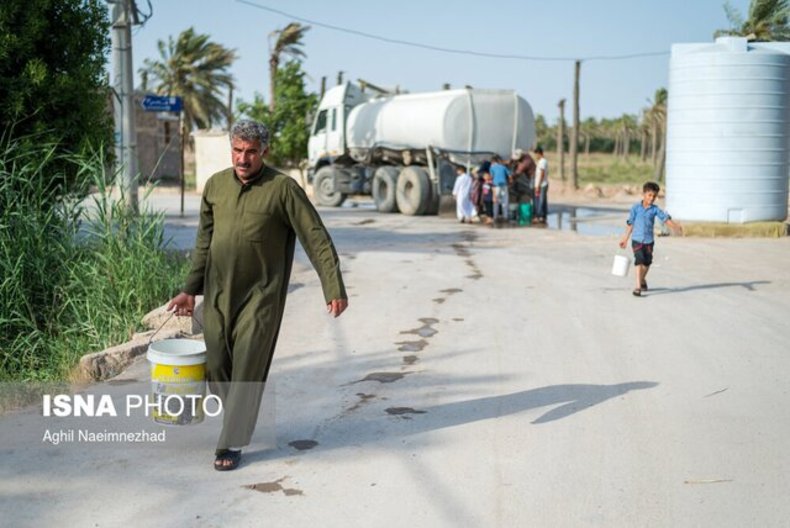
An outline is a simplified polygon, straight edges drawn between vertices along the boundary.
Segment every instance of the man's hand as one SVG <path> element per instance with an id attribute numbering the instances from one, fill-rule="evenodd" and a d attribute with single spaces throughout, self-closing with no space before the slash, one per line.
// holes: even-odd
<path id="1" fill-rule="evenodd" d="M 195 296 L 182 292 L 172 299 L 171 299 L 167 307 L 168 312 L 175 310 L 175 314 L 178 316 L 192 316 L 195 304 Z"/>
<path id="2" fill-rule="evenodd" d="M 327 312 L 331 314 L 336 318 L 342 314 L 348 306 L 348 299 L 335 299 L 327 304 Z"/>
<path id="3" fill-rule="evenodd" d="M 626 248 L 627 240 L 628 240 L 627 237 L 625 237 L 620 240 L 619 245 L 620 248 L 624 249 Z"/>

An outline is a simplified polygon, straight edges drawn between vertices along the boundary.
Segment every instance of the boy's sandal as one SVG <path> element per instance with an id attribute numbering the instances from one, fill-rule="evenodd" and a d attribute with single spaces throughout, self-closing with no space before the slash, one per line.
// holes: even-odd
<path id="1" fill-rule="evenodd" d="M 227 471 L 234 470 L 239 466 L 241 458 L 241 451 L 237 450 L 226 450 L 228 449 L 218 451 L 214 463 L 214 469 L 218 471 Z"/>
<path id="2" fill-rule="evenodd" d="M 635 289 L 632 292 L 633 295 L 639 297 L 641 296 L 641 289 L 637 289 L 639 288 Z"/>

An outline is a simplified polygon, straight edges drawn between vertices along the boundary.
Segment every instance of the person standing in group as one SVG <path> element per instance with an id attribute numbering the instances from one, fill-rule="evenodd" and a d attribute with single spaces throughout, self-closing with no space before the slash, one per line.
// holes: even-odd
<path id="1" fill-rule="evenodd" d="M 534 215 L 534 221 L 538 223 L 545 223 L 547 218 L 548 208 L 547 198 L 549 185 L 549 173 L 548 162 L 544 156 L 543 150 L 539 145 L 534 151 L 537 160 L 536 164 L 534 186 L 534 202 L 535 206 Z"/>
<path id="2" fill-rule="evenodd" d="M 169 302 L 168 308 L 180 316 L 192 316 L 196 294 L 204 294 L 204 335 L 207 351 L 207 376 L 210 388 L 223 403 L 223 425 L 215 454 L 214 469 L 221 471 L 236 469 L 240 463 L 241 448 L 249 444 L 256 424 L 265 382 L 269 371 L 283 315 L 295 248 L 295 238 L 299 240 L 320 278 L 328 312 L 335 317 L 343 313 L 348 304 L 337 252 L 317 212 L 295 180 L 263 164 L 269 148 L 269 131 L 263 124 L 248 120 L 235 122 L 230 132 L 232 167 L 215 174 L 206 183 L 201 202 L 200 219 L 192 265 L 183 290 Z"/>
<path id="3" fill-rule="evenodd" d="M 532 202 L 532 182 L 535 174 L 536 166 L 534 159 L 526 152 L 520 149 L 516 149 L 512 155 L 511 200 L 520 206 L 524 204 Z"/>
<path id="4" fill-rule="evenodd" d="M 502 158 L 498 155 L 493 155 L 492 162 L 489 171 L 491 175 L 494 188 L 493 204 L 494 208 L 493 215 L 493 219 L 495 224 L 499 221 L 507 221 L 509 213 L 509 199 L 508 195 L 510 171 L 502 162 Z"/>
<path id="5" fill-rule="evenodd" d="M 466 170 L 464 166 L 459 165 L 455 167 L 457 175 L 452 193 L 453 197 L 456 199 L 456 211 L 458 220 L 462 223 L 471 222 L 474 215 L 474 207 L 471 200 L 472 178 Z"/>
<path id="6" fill-rule="evenodd" d="M 494 188 L 491 175 L 489 172 L 482 172 L 481 175 L 483 182 L 481 185 L 481 197 L 480 199 L 483 206 L 483 211 L 486 217 L 485 223 L 493 226 L 494 204 Z"/>
<path id="7" fill-rule="evenodd" d="M 634 256 L 634 264 L 636 268 L 636 286 L 632 293 L 636 296 L 641 296 L 643 292 L 648 290 L 646 276 L 652 263 L 654 243 L 654 224 L 656 216 L 674 231 L 682 234 L 682 226 L 677 222 L 672 220 L 670 215 L 654 204 L 660 190 L 659 184 L 652 182 L 646 182 L 643 187 L 643 195 L 642 200 L 631 207 L 627 221 L 627 228 L 619 244 L 621 248 L 625 248 L 629 237 L 631 237 Z"/>

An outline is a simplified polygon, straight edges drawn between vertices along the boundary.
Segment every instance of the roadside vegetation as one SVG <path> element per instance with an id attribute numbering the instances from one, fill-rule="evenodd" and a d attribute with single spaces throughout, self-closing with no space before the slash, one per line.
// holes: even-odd
<path id="1" fill-rule="evenodd" d="M 184 257 L 164 251 L 164 216 L 146 211 L 134 215 L 122 196 L 113 198 L 112 177 L 106 170 L 102 151 L 83 156 L 58 154 L 58 145 L 6 140 L 0 147 L 0 306 L 0 381 L 67 380 L 70 371 L 82 355 L 123 342 L 139 329 L 142 316 L 177 291 L 185 275 L 186 263 Z M 66 191 L 64 185 L 53 185 L 52 167 L 62 167 L 86 185 L 83 191 Z M 94 192 L 84 199 L 88 184 Z"/>

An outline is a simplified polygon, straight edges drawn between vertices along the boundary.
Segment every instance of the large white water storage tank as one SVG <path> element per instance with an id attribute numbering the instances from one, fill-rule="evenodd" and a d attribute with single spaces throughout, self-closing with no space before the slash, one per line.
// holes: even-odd
<path id="1" fill-rule="evenodd" d="M 666 174 L 667 184 L 667 210 L 678 219 L 738 223 L 786 219 L 788 203 L 788 180 L 790 173 L 790 43 L 748 43 L 745 38 L 721 37 L 714 44 L 673 44 L 669 71 Z"/>

